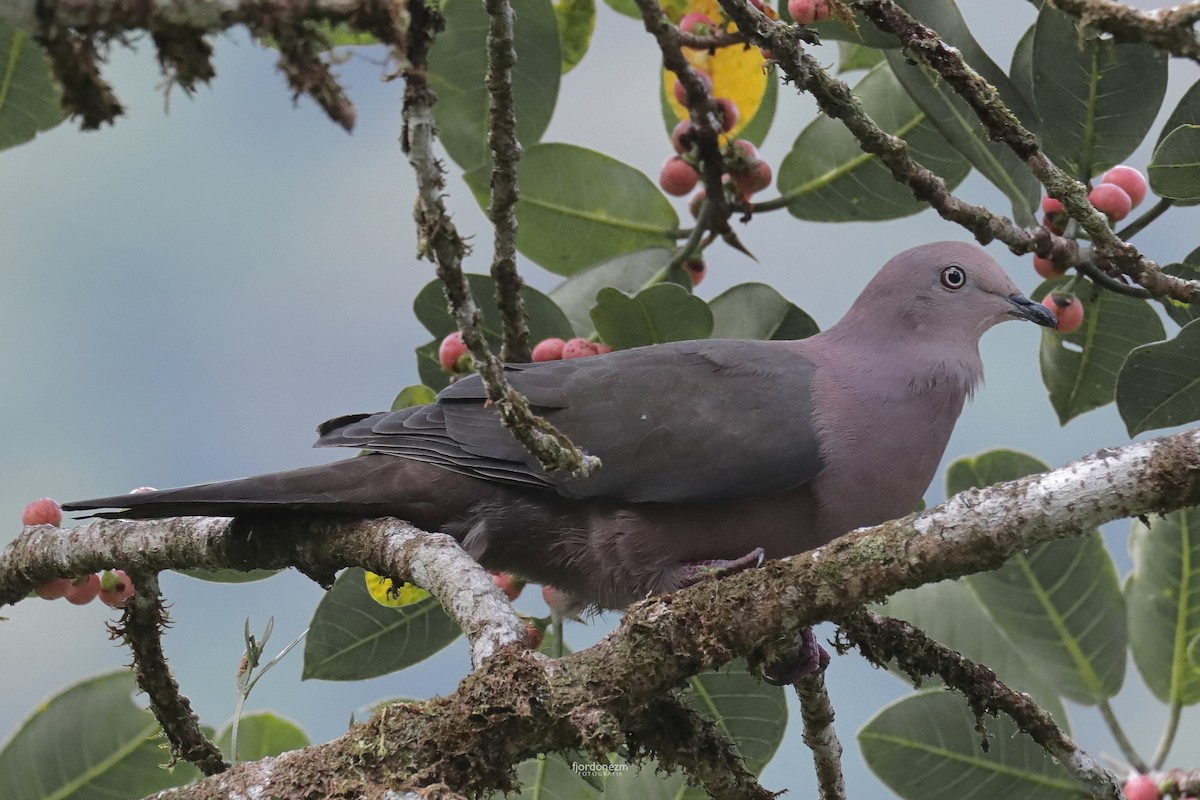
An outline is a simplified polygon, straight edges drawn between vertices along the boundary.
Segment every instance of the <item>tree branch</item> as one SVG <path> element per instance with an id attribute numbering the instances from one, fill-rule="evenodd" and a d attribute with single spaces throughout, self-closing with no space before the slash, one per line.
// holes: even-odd
<path id="1" fill-rule="evenodd" d="M 218 748 L 203 732 L 199 719 L 192 709 L 188 698 L 183 696 L 169 669 L 162 647 L 162 632 L 171 624 L 162 602 L 157 575 L 153 572 L 133 571 L 132 578 L 136 591 L 124 609 L 121 622 L 110 626 L 111 636 L 124 640 L 133 653 L 133 666 L 138 686 L 147 694 L 151 710 L 168 739 L 173 756 L 194 764 L 206 775 L 218 774 L 229 767 Z"/>
<path id="2" fill-rule="evenodd" d="M 85 130 L 113 122 L 124 110 L 100 71 L 105 51 L 114 42 L 124 42 L 131 31 L 144 30 L 151 33 L 165 77 L 190 92 L 215 76 L 209 35 L 244 25 L 255 39 L 272 41 L 280 53 L 278 65 L 296 96 L 309 94 L 333 120 L 348 130 L 354 125 L 354 109 L 321 54 L 330 47 L 321 26 L 348 25 L 402 51 L 407 34 L 408 20 L 404 5 L 386 0 L 261 0 L 238 2 L 214 0 L 180 3 L 157 0 L 136 3 L 129 0 L 0 0 L 0 17 L 32 33 L 50 56 L 52 69 L 63 90 L 63 109 L 81 119 Z"/>
<path id="3" fill-rule="evenodd" d="M 881 668 L 892 660 L 916 682 L 924 675 L 937 675 L 950 687 L 962 692 L 975 716 L 1004 712 L 1029 736 L 1059 762 L 1096 798 L 1104 800 L 1123 800 L 1118 779 L 1098 761 L 1081 748 L 1027 695 L 1014 691 L 998 679 L 992 670 L 931 639 L 923 632 L 907 622 L 880 616 L 862 609 L 838 621 L 843 632 L 868 660 Z"/>
<path id="4" fill-rule="evenodd" d="M 1148 43 L 1177 56 L 1200 62 L 1200 41 L 1193 26 L 1200 17 L 1200 3 L 1195 2 L 1144 12 L 1113 0 L 1054 0 L 1053 6 L 1078 18 L 1084 23 L 1111 34 L 1119 41 Z"/>
<path id="5" fill-rule="evenodd" d="M 921 24 L 892 0 L 855 0 L 855 4 L 880 29 L 897 37 L 910 53 L 919 58 L 942 77 L 973 109 L 991 138 L 1009 146 L 1046 188 L 1049 195 L 1061 201 L 1069 216 L 1077 221 L 1092 241 L 1096 260 L 1101 268 L 1111 265 L 1133 279 L 1155 297 L 1169 296 L 1182 302 L 1200 301 L 1200 282 L 1188 281 L 1163 273 L 1157 264 L 1140 254 L 1135 247 L 1119 238 L 1111 229 L 1105 216 L 1090 204 L 1087 186 L 1072 178 L 1051 162 L 1040 149 L 1034 136 L 1006 106 L 995 89 L 966 63 L 959 51 L 943 42 L 933 30 Z M 1077 256 L 1063 263 L 1072 263 L 1081 259 Z M 1038 248 L 1039 255 L 1052 257 Z"/>
<path id="6" fill-rule="evenodd" d="M 844 781 L 841 768 L 842 746 L 833 726 L 835 712 L 826 689 L 823 674 L 816 674 L 797 681 L 794 685 L 801 704 L 801 712 L 804 725 L 803 740 L 812 752 L 817 779 L 820 800 L 845 800 L 846 796 Z"/>
<path id="7" fill-rule="evenodd" d="M 385 786 L 403 789 L 441 784 L 463 794 L 511 788 L 511 765 L 539 752 L 589 746 L 571 720 L 577 709 L 599 709 L 620 721 L 702 670 L 717 668 L 741 654 L 769 660 L 806 625 L 847 616 L 863 605 L 909 587 L 997 567 L 1017 551 L 1046 541 L 1080 535 L 1111 519 L 1170 511 L 1200 502 L 1200 428 L 1090 455 L 1057 470 L 957 495 L 938 508 L 844 536 L 814 551 L 636 604 L 627 611 L 618 629 L 593 647 L 553 661 L 513 645 L 523 634 L 523 627 L 486 575 L 447 537 L 422 533 L 389 520 L 343 523 L 301 520 L 257 527 L 250 538 L 229 521 L 193 518 L 145 522 L 98 520 L 68 531 L 46 526 L 28 527 L 0 556 L 0 604 L 18 602 L 36 585 L 58 575 L 75 575 L 116 563 L 137 569 L 282 567 L 294 563 L 313 573 L 353 564 L 394 577 L 408 577 L 442 599 L 456 619 L 464 618 L 463 607 L 494 606 L 500 619 L 489 623 L 492 659 L 472 658 L 480 666 L 450 695 L 421 704 L 397 704 L 332 742 L 233 769 L 163 796 L 208 799 L 238 792 L 270 799 L 305 792 L 339 798 Z M 437 550 L 462 569 L 433 569 Z M 481 652 L 485 636 L 475 631 L 472 652 Z"/>
<path id="8" fill-rule="evenodd" d="M 489 15 L 487 84 L 489 96 L 488 143 L 493 157 L 488 214 L 494 228 L 494 245 L 491 272 L 496 284 L 497 298 L 505 335 L 500 358 L 505 361 L 526 362 L 530 360 L 529 334 L 521 289 L 524 284 L 515 266 L 517 221 L 515 210 L 518 198 L 517 165 L 521 155 L 521 148 L 516 135 L 515 101 L 513 96 L 512 71 L 516 61 L 514 42 L 513 11 L 509 0 L 488 0 L 485 4 Z"/>
<path id="9" fill-rule="evenodd" d="M 462 269 L 462 262 L 469 248 L 454 226 L 442 200 L 444 187 L 443 168 L 432 152 L 437 130 L 431 109 L 437 98 L 429 87 L 426 76 L 428 52 L 444 21 L 436 9 L 420 0 L 411 0 L 412 23 L 407 54 L 406 82 L 403 116 L 402 146 L 417 177 L 418 197 L 414 214 L 418 231 L 420 253 L 435 263 L 450 305 L 450 311 L 473 357 L 476 366 L 487 388 L 489 401 L 495 405 L 504 425 L 548 473 L 563 472 L 578 476 L 588 476 L 601 466 L 598 458 L 584 454 L 563 434 L 542 418 L 532 413 L 527 399 L 510 385 L 504 375 L 504 364 L 492 354 L 480 327 L 480 314 Z"/>

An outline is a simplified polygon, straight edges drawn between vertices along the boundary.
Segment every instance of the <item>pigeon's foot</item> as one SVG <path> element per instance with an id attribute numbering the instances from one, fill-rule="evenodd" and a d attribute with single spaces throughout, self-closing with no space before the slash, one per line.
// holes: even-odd
<path id="1" fill-rule="evenodd" d="M 688 562 L 682 565 L 680 577 L 680 588 L 692 585 L 704 579 L 729 575 L 748 569 L 760 567 L 765 560 L 765 550 L 759 547 L 736 559 L 721 559 L 705 560 Z"/>
<path id="2" fill-rule="evenodd" d="M 830 655 L 818 642 L 812 628 L 807 626 L 797 637 L 795 647 L 791 652 L 772 663 L 764 666 L 762 670 L 762 677 L 767 683 L 778 686 L 792 684 L 804 678 L 823 673 L 830 661 Z"/>

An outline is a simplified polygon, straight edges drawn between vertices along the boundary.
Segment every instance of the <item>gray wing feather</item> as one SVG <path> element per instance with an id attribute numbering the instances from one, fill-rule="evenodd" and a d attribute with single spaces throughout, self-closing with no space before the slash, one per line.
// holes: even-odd
<path id="1" fill-rule="evenodd" d="M 337 418 L 320 426 L 317 445 L 354 447 L 427 462 L 487 480 L 544 488 L 575 498 L 606 498 L 637 502 L 701 502 L 785 491 L 813 480 L 822 464 L 812 405 L 813 364 L 800 353 L 779 343 L 710 340 L 659 345 L 580 359 L 507 366 L 507 378 L 529 399 L 532 409 L 563 431 L 583 450 L 602 459 L 603 467 L 587 480 L 546 474 L 502 425 L 496 412 L 486 404 L 486 390 L 477 375 L 462 379 L 441 392 L 434 404 L 391 412 Z"/>

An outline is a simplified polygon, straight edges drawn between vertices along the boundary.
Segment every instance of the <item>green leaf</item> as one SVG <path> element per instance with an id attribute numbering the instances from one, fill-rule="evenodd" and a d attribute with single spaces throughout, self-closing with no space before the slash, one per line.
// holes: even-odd
<path id="1" fill-rule="evenodd" d="M 641 21 L 641 14 L 634 0 L 605 0 L 606 4 L 612 9 L 618 13 Z"/>
<path id="2" fill-rule="evenodd" d="M 589 337 L 594 329 L 589 312 L 600 289 L 609 286 L 624 292 L 635 293 L 648 285 L 669 263 L 673 251 L 663 248 L 651 248 L 615 258 L 578 272 L 563 281 L 549 293 L 549 297 L 562 309 L 578 336 Z"/>
<path id="3" fill-rule="evenodd" d="M 615 764 L 606 781 L 604 796 L 605 800 L 682 800 L 688 789 L 684 774 L 677 770 L 667 774 L 654 758 L 646 758 L 638 766 L 621 762 Z"/>
<path id="4" fill-rule="evenodd" d="M 1042 678 L 1040 666 L 1027 660 L 1025 652 L 1013 644 L 989 616 L 964 580 L 946 580 L 898 593 L 888 598 L 886 604 L 876 609 L 878 613 L 904 620 L 921 629 L 933 639 L 992 669 L 1005 684 L 1016 690 L 1030 694 L 1042 708 L 1051 714 L 1059 726 L 1069 732 L 1069 719 L 1059 696 Z M 892 665 L 892 671 L 907 682 L 909 678 Z M 925 681 L 938 682 L 926 676 Z"/>
<path id="5" fill-rule="evenodd" d="M 778 749 L 786 729 L 788 716 L 786 695 L 782 687 L 772 686 L 751 674 L 744 660 L 739 659 L 720 671 L 704 673 L 691 677 L 684 698 L 696 711 L 712 720 L 735 744 L 749 771 L 759 774 Z M 693 788 L 686 794 L 699 798 L 707 796 L 701 791 Z"/>
<path id="6" fill-rule="evenodd" d="M 417 361 L 418 374 L 422 383 L 435 391 L 439 391 L 449 385 L 449 374 L 442 369 L 438 355 L 441 338 L 437 338 L 414 349 Z"/>
<path id="7" fill-rule="evenodd" d="M 273 576 L 282 570 L 264 569 L 256 569 L 245 571 L 240 571 L 232 569 L 206 570 L 200 569 L 188 569 L 184 570 L 177 570 L 178 573 L 195 579 L 218 583 L 245 583 L 264 580 Z"/>
<path id="8" fill-rule="evenodd" d="M 535 342 L 548 337 L 570 338 L 572 329 L 566 317 L 553 300 L 531 286 L 524 286 L 521 291 L 525 306 L 531 339 Z M 413 302 L 414 315 L 438 341 L 457 329 L 449 313 L 442 282 L 436 278 L 422 288 Z M 468 274 L 467 278 L 472 294 L 481 313 L 480 326 L 490 346 L 499 347 L 503 334 L 503 326 L 496 298 L 495 281 L 488 275 Z"/>
<path id="9" fill-rule="evenodd" d="M 419 384 L 406 387 L 398 393 L 390 407 L 393 411 L 411 407 L 430 404 L 436 400 L 436 393 L 427 386 Z"/>
<path id="10" fill-rule="evenodd" d="M 587 53 L 594 30 L 596 13 L 595 0 L 557 0 L 553 6 L 558 24 L 562 62 L 561 72 L 565 74 L 575 67 Z"/>
<path id="11" fill-rule="evenodd" d="M 844 41 L 840 41 L 838 45 L 839 53 L 839 65 L 838 70 L 839 74 L 857 70 L 868 70 L 876 66 L 883 61 L 883 54 L 879 49 L 860 44 Z"/>
<path id="12" fill-rule="evenodd" d="M 1189 648 L 1200 634 L 1200 509 L 1190 508 L 1154 518 L 1149 526 L 1137 521 L 1133 523 L 1129 544 L 1133 568 L 1126 585 L 1131 650 L 1138 670 L 1149 688 L 1163 703 L 1191 705 L 1200 702 L 1200 668 L 1188 655 Z"/>
<path id="13" fill-rule="evenodd" d="M 1083 413 L 1113 402 L 1118 374 L 1126 357 L 1135 347 L 1165 338 L 1165 332 L 1159 317 L 1146 301 L 1101 290 L 1085 279 L 1076 284 L 1076 294 L 1084 304 L 1084 319 L 1080 329 L 1065 335 L 1048 329 L 1043 331 L 1040 349 L 1041 374 L 1052 404 L 1062 425 Z M 1040 300 L 1052 289 L 1063 284 L 1065 278 L 1044 283 L 1035 290 L 1034 299 Z"/>
<path id="14" fill-rule="evenodd" d="M 1011 201 L 1014 217 L 1021 225 L 1032 225 L 1040 200 L 1041 185 L 1016 155 L 1005 145 L 991 141 L 974 112 L 950 87 L 924 65 L 908 63 L 903 53 L 896 51 L 886 51 L 885 56 L 903 87 L 953 149 L 1003 193 Z M 937 166 L 917 157 L 920 162 L 942 175 Z"/>
<path id="15" fill-rule="evenodd" d="M 1022 36 L 1014 49 L 1009 73 L 1014 87 L 1032 107 L 1034 97 L 1033 82 L 1033 68 L 1032 64 L 1033 46 L 1036 25 L 1031 25 Z"/>
<path id="16" fill-rule="evenodd" d="M 672 247 L 679 218 L 668 200 L 650 179 L 631 166 L 594 151 L 568 144 L 539 144 L 527 149 L 518 169 L 521 192 L 517 207 L 518 227 L 517 250 L 535 262 L 556 274 L 571 275 L 585 268 L 648 247 Z M 481 204 L 486 203 L 489 177 L 487 169 L 465 173 L 464 177 Z"/>
<path id="17" fill-rule="evenodd" d="M 136 688 L 132 672 L 121 669 L 79 682 L 39 706 L 0 750 L 0 796 L 7 800 L 81 800 L 87 798 L 140 797 L 196 779 L 199 771 L 187 764 L 166 768 L 171 755 L 164 745 L 158 724 L 150 713 L 137 707 L 130 699 Z"/>
<path id="18" fill-rule="evenodd" d="M 729 339 L 797 339 L 806 338 L 818 332 L 820 328 L 810 316 L 785 298 L 771 286 L 760 283 L 745 283 L 734 286 L 710 301 L 713 318 L 712 338 Z"/>
<path id="19" fill-rule="evenodd" d="M 437 600 L 432 597 L 412 605 L 394 608 L 381 606 L 373 600 L 367 590 L 362 569 L 352 568 L 343 571 L 319 604 L 313 616 L 305 646 L 303 679 L 356 680 L 387 674 L 424 660 L 457 639 L 460 634 L 459 628 L 446 614 Z"/>
<path id="20" fill-rule="evenodd" d="M 625 349 L 649 344 L 707 338 L 713 328 L 713 315 L 707 303 L 675 284 L 659 284 L 650 287 L 631 297 L 615 289 L 605 288 L 598 293 L 596 305 L 591 309 L 591 316 L 596 329 L 603 341 L 617 349 Z"/>
<path id="21" fill-rule="evenodd" d="M 1093 704 L 1118 692 L 1123 679 L 1126 659 L 1126 625 L 1124 604 L 1113 564 L 1098 531 L 1084 537 L 1050 542 L 1018 553 L 998 570 L 968 577 L 966 581 L 996 624 L 1040 671 L 1043 678 L 1054 690 L 1080 703 Z M 1044 471 L 1048 465 L 1028 455 L 1009 450 L 996 450 L 953 463 L 947 472 L 947 493 L 951 494 Z"/>
<path id="22" fill-rule="evenodd" d="M 1041 8 L 1036 25 L 1032 58 L 1034 98 L 1043 119 L 1040 135 L 1042 148 L 1053 161 L 1084 180 L 1129 157 L 1147 134 L 1161 105 L 1167 85 L 1167 53 L 1147 44 L 1120 43 L 1089 28 L 1080 28 L 1075 18 L 1046 4 Z"/>
<path id="23" fill-rule="evenodd" d="M 0 149 L 10 148 L 30 140 L 38 133 L 52 128 L 64 119 L 60 104 L 60 90 L 52 77 L 47 55 L 26 32 L 0 19 L 0 116 Z"/>
<path id="24" fill-rule="evenodd" d="M 429 83 L 439 97 L 433 111 L 441 142 L 450 156 L 464 171 L 480 168 L 487 170 L 490 158 L 486 137 L 489 96 L 486 85 L 487 60 L 486 39 L 488 16 L 483 4 L 472 0 L 445 0 L 442 10 L 446 20 L 446 28 L 437 37 L 429 57 Z M 516 18 L 514 41 L 517 58 L 512 76 L 518 139 L 525 148 L 534 145 L 546 130 L 556 103 L 562 63 L 558 26 L 551 0 L 513 0 L 512 5 Z"/>
<path id="25" fill-rule="evenodd" d="M 578 800 L 599 800 L 604 795 L 580 776 L 593 767 L 591 763 L 582 763 L 578 766 L 569 763 L 558 753 L 543 755 L 521 762 L 516 769 L 521 789 L 518 793 L 506 795 L 498 792 L 490 795 L 491 800 Z M 603 764 L 595 769 L 603 774 Z"/>
<path id="26" fill-rule="evenodd" d="M 1086 791 L 1063 767 L 1021 731 L 1007 716 L 986 719 L 988 751 L 982 752 L 976 719 L 961 696 L 937 689 L 908 696 L 882 709 L 857 733 L 861 752 L 870 770 L 904 800 L 959 800 L 966 794 L 982 797 L 1011 797 L 1026 800 L 1074 800 L 1089 797 Z"/>
<path id="27" fill-rule="evenodd" d="M 1161 197 L 1187 202 L 1200 200 L 1200 125 L 1182 125 L 1170 132 L 1157 147 L 1148 169 L 1149 182 L 1152 190 Z"/>
<path id="28" fill-rule="evenodd" d="M 1130 352 L 1118 376 L 1116 390 L 1117 407 L 1131 437 L 1148 430 L 1183 424 L 1200 419 L 1200 322 L 1193 321 L 1182 328 L 1174 339 L 1141 346 Z"/>
<path id="29" fill-rule="evenodd" d="M 311 742 L 302 729 L 293 722 L 270 712 L 258 712 L 244 716 L 240 719 L 238 734 L 238 755 L 232 754 L 232 721 L 223 726 L 215 742 L 228 759 L 240 762 L 255 761 L 308 746 Z"/>
<path id="30" fill-rule="evenodd" d="M 1200 81 L 1196 81 L 1183 95 L 1161 129 L 1156 145 L 1156 149 L 1171 132 L 1184 125 L 1195 124 L 1200 118 Z"/>
<path id="31" fill-rule="evenodd" d="M 908 187 L 895 181 L 888 169 L 876 156 L 863 152 L 857 140 L 840 121 L 823 116 L 810 123 L 799 135 L 780 167 L 777 184 L 792 216 L 813 221 L 872 221 L 892 219 L 918 213 L 929 206 L 914 198 Z M 865 111 L 885 130 L 906 140 L 913 157 L 945 178 L 952 189 L 965 178 L 971 167 L 946 142 L 926 116 L 906 95 L 887 64 L 879 64 L 853 88 Z"/>
<path id="32" fill-rule="evenodd" d="M 1183 326 L 1200 317 L 1200 305 L 1182 302 L 1168 297 L 1158 298 L 1167 314 L 1176 324 Z M 1196 249 L 1189 254 L 1183 263 L 1170 264 L 1162 268 L 1164 273 L 1187 280 L 1200 280 L 1200 249 Z"/>

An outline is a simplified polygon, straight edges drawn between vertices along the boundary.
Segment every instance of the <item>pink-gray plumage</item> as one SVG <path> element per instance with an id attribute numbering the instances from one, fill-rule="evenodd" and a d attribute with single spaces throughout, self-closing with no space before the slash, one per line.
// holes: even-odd
<path id="1" fill-rule="evenodd" d="M 1053 314 L 1024 297 L 995 261 L 975 245 L 943 241 L 907 250 L 888 261 L 836 326 L 804 340 L 770 342 L 709 340 L 663 344 L 566 361 L 511 365 L 507 376 L 534 408 L 604 466 L 587 480 L 547 475 L 502 427 L 476 375 L 444 389 L 434 404 L 398 411 L 340 417 L 321 425 L 318 446 L 343 446 L 372 451 L 370 455 L 321 466 L 205 485 L 70 503 L 66 510 L 120 508 L 103 516 L 138 518 L 189 515 L 257 517 L 303 513 L 401 517 L 424 529 L 448 532 L 488 569 L 507 571 L 563 589 L 578 607 L 619 608 L 650 593 L 668 591 L 695 580 L 698 562 L 733 562 L 760 547 L 770 559 L 809 550 L 855 528 L 909 513 L 930 483 L 963 405 L 983 375 L 977 342 L 984 331 L 1009 317 L 1054 326 Z"/>

